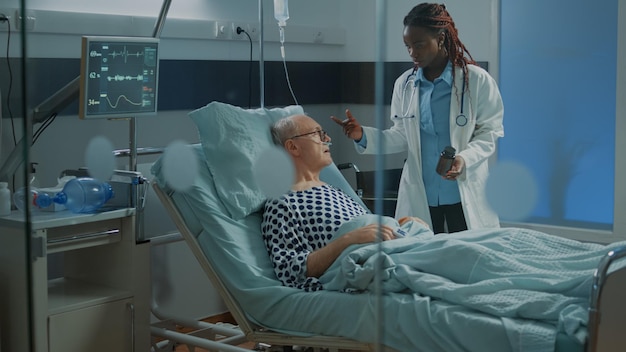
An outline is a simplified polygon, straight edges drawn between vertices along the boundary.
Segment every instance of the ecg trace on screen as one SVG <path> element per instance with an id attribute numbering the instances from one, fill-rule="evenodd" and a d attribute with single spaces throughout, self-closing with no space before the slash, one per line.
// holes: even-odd
<path id="1" fill-rule="evenodd" d="M 87 63 L 87 78 L 85 86 L 84 112 L 86 116 L 96 117 L 100 115 L 109 117 L 126 115 L 130 117 L 140 114 L 156 112 L 158 72 L 158 42 L 134 42 L 130 39 L 126 41 L 108 41 L 104 40 L 91 40 L 88 44 L 86 55 Z"/>
<path id="2" fill-rule="evenodd" d="M 137 58 L 138 58 L 144 55 L 144 53 L 139 51 L 132 53 L 128 51 L 126 47 L 121 51 L 120 52 L 112 51 L 114 52 L 108 54 L 109 58 L 115 59 L 119 57 L 124 58 L 125 62 L 129 56 L 131 57 L 133 56 Z"/>

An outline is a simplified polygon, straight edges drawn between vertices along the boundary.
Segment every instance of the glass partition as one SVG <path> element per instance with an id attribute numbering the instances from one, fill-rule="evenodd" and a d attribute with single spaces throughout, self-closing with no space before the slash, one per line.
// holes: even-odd
<path id="1" fill-rule="evenodd" d="M 21 15 L 27 11 L 25 1 L 11 1 L 8 5 L 5 1 L 0 12 L 0 81 L 0 182 L 7 184 L 8 192 L 4 193 L 1 208 L 10 212 L 0 215 L 0 276 L 4 282 L 1 286 L 2 307 L 0 309 L 0 349 L 5 350 L 21 349 L 32 350 L 43 348 L 41 338 L 44 331 L 36 329 L 33 322 L 37 318 L 33 309 L 39 292 L 48 288 L 35 285 L 30 278 L 37 260 L 46 250 L 33 234 L 32 227 L 32 215 L 27 204 L 15 209 L 13 197 L 30 193 L 29 185 L 31 180 L 30 146 L 33 142 L 32 106 L 31 101 L 37 88 L 30 85 L 30 78 L 32 63 L 28 54 L 28 20 Z"/>

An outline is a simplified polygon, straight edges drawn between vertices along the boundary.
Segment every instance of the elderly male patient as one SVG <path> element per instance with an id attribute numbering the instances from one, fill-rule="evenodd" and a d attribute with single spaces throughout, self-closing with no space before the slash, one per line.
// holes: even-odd
<path id="1" fill-rule="evenodd" d="M 271 199 L 266 202 L 262 225 L 262 234 L 278 278 L 284 285 L 311 291 L 323 289 L 322 285 L 318 279 L 349 245 L 376 242 L 378 235 L 383 242 L 396 238 L 392 228 L 384 225 L 370 224 L 347 233 L 331 242 L 335 233 L 342 224 L 368 211 L 344 192 L 320 180 L 320 171 L 333 162 L 328 145 L 331 139 L 314 119 L 305 115 L 293 115 L 277 121 L 271 128 L 274 143 L 283 146 L 293 161 L 295 169 L 295 179 L 290 191 L 279 199 Z M 420 218 L 410 218 L 419 222 L 428 227 Z"/>

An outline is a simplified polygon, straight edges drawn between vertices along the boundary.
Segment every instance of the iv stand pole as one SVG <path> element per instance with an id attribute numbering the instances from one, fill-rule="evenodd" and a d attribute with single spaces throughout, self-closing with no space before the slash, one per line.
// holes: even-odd
<path id="1" fill-rule="evenodd" d="M 259 8 L 259 26 L 260 30 L 259 34 L 259 70 L 260 74 L 259 78 L 260 82 L 260 107 L 263 108 L 265 107 L 265 93 L 264 89 L 265 85 L 264 78 L 264 23 L 263 4 L 263 0 L 259 0 L 258 4 Z"/>
<path id="2" fill-rule="evenodd" d="M 136 121 L 136 117 L 130 117 L 130 124 L 129 128 L 130 132 L 129 145 L 129 171 L 137 171 L 137 136 Z M 153 38 L 159 38 L 161 34 L 165 20 L 171 4 L 171 0 L 164 0 L 152 34 Z"/>

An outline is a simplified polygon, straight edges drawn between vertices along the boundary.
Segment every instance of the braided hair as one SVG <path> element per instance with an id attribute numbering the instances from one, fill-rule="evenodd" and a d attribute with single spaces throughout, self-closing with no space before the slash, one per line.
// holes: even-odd
<path id="1" fill-rule="evenodd" d="M 428 3 L 421 3 L 413 8 L 405 17 L 403 22 L 404 26 L 421 27 L 431 30 L 436 34 L 441 33 L 445 34 L 443 46 L 447 51 L 450 60 L 454 66 L 461 67 L 464 73 L 465 80 L 464 84 L 468 86 L 467 64 L 477 65 L 475 61 L 465 46 L 458 37 L 458 33 L 453 20 L 446 8 L 444 4 Z"/>

